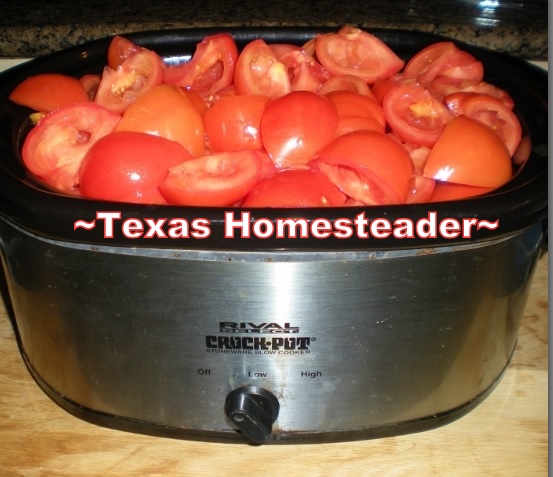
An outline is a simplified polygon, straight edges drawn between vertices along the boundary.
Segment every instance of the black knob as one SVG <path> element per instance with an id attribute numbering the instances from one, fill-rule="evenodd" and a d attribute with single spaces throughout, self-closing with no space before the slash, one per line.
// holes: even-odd
<path id="1" fill-rule="evenodd" d="M 262 388 L 251 386 L 245 386 L 231 391 L 227 396 L 225 403 L 225 413 L 233 427 L 240 431 L 248 438 L 256 444 L 261 444 L 267 441 L 270 437 L 272 431 L 272 427 L 278 416 L 280 406 L 277 398 L 270 392 Z"/>

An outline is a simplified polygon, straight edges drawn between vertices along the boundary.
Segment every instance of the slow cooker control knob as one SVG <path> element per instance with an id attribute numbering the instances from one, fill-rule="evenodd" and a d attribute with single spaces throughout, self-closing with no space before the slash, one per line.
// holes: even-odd
<path id="1" fill-rule="evenodd" d="M 267 441 L 270 437 L 272 431 L 272 427 L 278 416 L 280 406 L 277 398 L 270 392 L 262 388 L 251 386 L 245 386 L 232 391 L 227 395 L 225 403 L 225 413 L 233 427 L 240 431 L 248 438 L 255 443 L 261 444 Z"/>

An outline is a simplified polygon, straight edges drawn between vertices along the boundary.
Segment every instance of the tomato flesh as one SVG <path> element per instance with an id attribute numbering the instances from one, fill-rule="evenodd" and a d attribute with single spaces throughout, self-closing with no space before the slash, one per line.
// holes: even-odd
<path id="1" fill-rule="evenodd" d="M 168 176 L 160 185 L 160 191 L 169 203 L 178 205 L 199 206 L 228 206 L 232 205 L 244 197 L 258 180 L 260 171 L 260 159 L 255 151 L 244 151 L 240 152 L 227 152 L 207 155 L 187 161 L 170 169 Z"/>
<path id="2" fill-rule="evenodd" d="M 76 193 L 75 189 L 79 183 L 79 171 L 83 159 L 91 146 L 101 138 L 113 131 L 120 120 L 120 116 L 102 107 L 90 102 L 74 103 L 55 110 L 43 117 L 27 136 L 22 149 L 22 158 L 29 171 L 51 186 L 63 192 Z"/>

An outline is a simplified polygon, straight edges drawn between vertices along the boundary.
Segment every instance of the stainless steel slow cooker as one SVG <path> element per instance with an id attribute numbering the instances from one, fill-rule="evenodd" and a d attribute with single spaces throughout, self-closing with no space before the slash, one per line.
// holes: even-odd
<path id="1" fill-rule="evenodd" d="M 536 262 L 546 246 L 547 198 L 547 75 L 521 60 L 468 45 L 461 45 L 484 62 L 488 80 L 510 93 L 533 149 L 530 157 L 507 185 L 483 197 L 434 204 L 328 209 L 252 209 L 245 228 L 259 220 L 272 224 L 284 217 L 339 219 L 357 217 L 419 220 L 466 219 L 496 223 L 496 228 L 471 228 L 471 238 L 347 238 L 260 238 L 224 237 L 228 219 L 239 221 L 243 210 L 121 204 L 66 197 L 46 189 L 26 174 L 19 152 L 29 126 L 28 111 L 6 100 L 13 87 L 29 75 L 52 70 L 79 75 L 102 70 L 109 37 L 34 60 L 0 74 L 0 251 L 22 356 L 36 381 L 52 399 L 74 415 L 100 425 L 142 433 L 192 439 L 253 443 L 324 442 L 371 438 L 425 430 L 450 422 L 472 409 L 492 391 L 512 357 Z M 125 219 L 181 218 L 190 222 L 199 217 L 209 221 L 211 233 L 207 237 L 182 239 L 125 237 L 121 225 Z M 211 29 L 152 31 L 127 36 L 173 61 L 184 58 Z M 240 45 L 259 36 L 271 42 L 302 43 L 324 29 L 251 29 L 230 29 Z M 405 58 L 440 38 L 432 35 L 380 30 L 373 32 Z"/>

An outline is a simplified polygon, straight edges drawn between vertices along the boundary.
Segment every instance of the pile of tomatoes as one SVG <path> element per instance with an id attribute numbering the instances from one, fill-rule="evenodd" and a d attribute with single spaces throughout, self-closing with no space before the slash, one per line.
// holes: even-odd
<path id="1" fill-rule="evenodd" d="M 521 128 L 508 93 L 485 81 L 482 63 L 449 41 L 432 44 L 405 62 L 376 36 L 349 25 L 333 33 L 319 34 L 304 45 L 268 44 L 262 39 L 253 40 L 240 51 L 230 33 L 213 34 L 201 40 L 189 61 L 171 66 L 160 55 L 118 35 L 111 40 L 103 73 L 76 78 L 67 75 L 46 73 L 28 78 L 15 88 L 9 99 L 35 110 L 35 124 L 22 147 L 22 158 L 28 170 L 57 191 L 89 198 L 125 202 L 195 206 L 292 207 L 324 207 L 431 202 L 479 195 L 501 186 L 513 176 L 513 157 L 520 157 Z"/>

